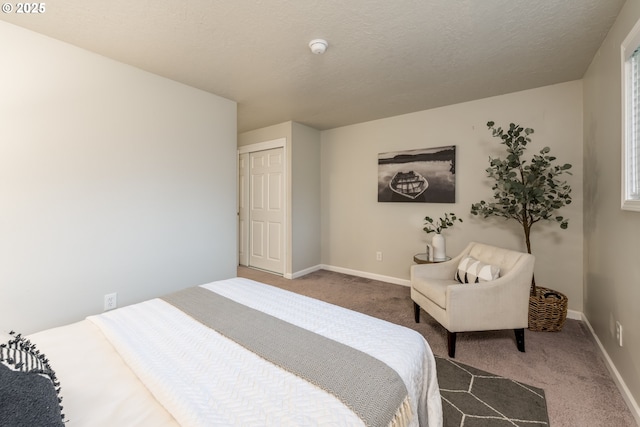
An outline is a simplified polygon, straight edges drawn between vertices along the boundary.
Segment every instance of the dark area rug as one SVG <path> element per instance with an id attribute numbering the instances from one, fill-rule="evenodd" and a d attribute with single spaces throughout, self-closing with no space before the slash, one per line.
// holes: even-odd
<path id="1" fill-rule="evenodd" d="M 468 366 L 452 360 L 436 356 L 437 374 L 442 400 L 444 427 L 489 427 L 512 426 L 529 426 L 534 427 L 549 426 L 549 421 L 544 391 L 540 389 Z"/>

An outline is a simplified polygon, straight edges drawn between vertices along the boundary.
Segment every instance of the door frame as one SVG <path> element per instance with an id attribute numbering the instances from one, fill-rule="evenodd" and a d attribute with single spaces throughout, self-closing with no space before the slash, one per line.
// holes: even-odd
<path id="1" fill-rule="evenodd" d="M 288 211 L 289 203 L 288 166 L 288 156 L 285 136 L 277 139 L 246 145 L 237 148 L 237 167 L 238 185 L 240 185 L 239 172 L 239 162 L 241 154 L 246 154 L 278 148 L 283 148 L 283 157 L 285 161 L 283 173 L 284 188 L 283 193 L 283 210 L 284 216 L 283 220 L 284 226 L 282 229 L 282 238 L 284 243 L 283 256 L 284 263 L 283 268 L 283 276 L 287 277 L 291 275 L 289 271 L 290 265 L 288 257 L 289 251 L 289 239 L 288 241 L 289 219 Z M 241 235 L 240 228 L 240 190 L 238 186 L 237 193 L 237 233 L 239 243 Z M 250 235 L 250 229 L 245 235 L 245 247 L 249 249 Z M 238 265 L 240 260 L 240 245 L 236 254 Z"/>

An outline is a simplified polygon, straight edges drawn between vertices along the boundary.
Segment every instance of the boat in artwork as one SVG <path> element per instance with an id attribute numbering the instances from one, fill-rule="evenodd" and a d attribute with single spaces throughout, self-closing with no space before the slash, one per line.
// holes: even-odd
<path id="1" fill-rule="evenodd" d="M 423 193 L 428 187 L 428 181 L 420 174 L 412 170 L 407 172 L 398 172 L 394 175 L 389 184 L 390 189 L 394 192 L 410 199 L 415 199 Z"/>

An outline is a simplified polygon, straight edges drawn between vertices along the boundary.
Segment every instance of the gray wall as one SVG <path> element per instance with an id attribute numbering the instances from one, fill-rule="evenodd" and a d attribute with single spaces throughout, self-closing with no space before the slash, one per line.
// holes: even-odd
<path id="1" fill-rule="evenodd" d="M 320 244 L 321 240 L 320 223 L 321 214 L 320 195 L 320 131 L 294 122 L 292 126 L 292 191 L 292 233 L 291 238 L 292 258 L 292 271 L 295 275 L 317 266 L 320 262 L 321 256 Z"/>
<path id="2" fill-rule="evenodd" d="M 228 225 L 236 222 L 236 106 L 234 102 L 173 82 L 0 21 L 0 41 L 0 54 L 3 64 L 0 70 L 0 223 L 0 329 L 26 333 L 71 322 L 102 311 L 104 294 L 117 292 L 120 306 L 182 288 L 236 275 L 236 230 Z"/>
<path id="3" fill-rule="evenodd" d="M 621 149 L 622 145 L 621 120 L 621 70 L 620 45 L 640 17 L 640 1 L 628 1 L 591 64 L 584 78 L 585 224 L 584 228 L 585 242 L 585 314 L 616 369 L 635 399 L 636 414 L 640 415 L 640 317 L 640 264 L 639 260 L 640 224 L 640 212 L 621 211 Z M 615 339 L 615 320 L 623 325 L 623 347 L 619 347 Z"/>
<path id="4" fill-rule="evenodd" d="M 423 251 L 433 235 L 422 231 L 425 216 L 440 217 L 446 212 L 454 212 L 465 221 L 445 231 L 448 255 L 456 255 L 471 241 L 478 241 L 513 249 L 526 250 L 521 225 L 498 218 L 484 219 L 470 216 L 470 204 L 492 197 L 491 182 L 485 178 L 490 156 L 504 156 L 503 146 L 488 131 L 486 123 L 491 120 L 504 127 L 513 121 L 535 130 L 528 151 L 528 157 L 548 145 L 561 162 L 571 163 L 573 175 L 566 177 L 572 186 L 573 203 L 562 210 L 562 214 L 570 219 L 569 230 L 561 230 L 556 223 L 537 223 L 532 230 L 532 249 L 536 259 L 535 273 L 538 284 L 563 292 L 569 297 L 569 308 L 577 312 L 582 312 L 582 87 L 581 80 L 567 83 L 353 125 L 322 132 L 322 263 L 347 272 L 364 273 L 399 283 L 408 283 L 413 254 Z M 456 203 L 377 203 L 378 153 L 440 146 L 457 145 L 456 176 Z M 383 261 L 376 261 L 376 251 L 383 251 Z"/>

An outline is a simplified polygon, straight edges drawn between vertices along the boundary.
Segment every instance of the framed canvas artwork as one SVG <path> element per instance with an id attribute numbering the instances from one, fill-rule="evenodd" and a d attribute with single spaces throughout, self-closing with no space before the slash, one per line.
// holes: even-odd
<path id="1" fill-rule="evenodd" d="M 455 203 L 455 173 L 456 145 L 383 153 L 378 154 L 378 202 L 446 203 Z"/>

